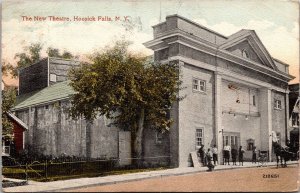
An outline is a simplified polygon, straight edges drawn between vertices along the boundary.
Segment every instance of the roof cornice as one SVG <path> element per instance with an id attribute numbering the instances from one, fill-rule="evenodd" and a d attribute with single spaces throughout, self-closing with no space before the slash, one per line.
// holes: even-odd
<path id="1" fill-rule="evenodd" d="M 257 52 L 262 52 L 262 53 L 266 60 L 265 62 L 267 62 L 274 70 L 278 70 L 271 56 L 256 34 L 254 30 L 247 30 L 241 35 L 227 41 L 220 45 L 220 49 L 227 49 L 243 41 L 248 41 L 252 48 Z M 260 58 L 259 54 L 256 53 L 259 57 Z M 256 48 L 257 46 L 258 48 L 258 49 Z M 263 59 L 262 61 L 264 61 Z M 250 37 L 252 38 L 249 38 Z"/>
<path id="2" fill-rule="evenodd" d="M 159 43 L 163 43 L 164 39 L 176 36 L 179 36 L 187 39 L 194 42 L 198 45 L 196 49 L 202 51 L 204 47 L 205 49 L 204 53 L 205 52 L 209 54 L 235 63 L 241 65 L 241 62 L 245 63 L 250 65 L 242 65 L 242 66 L 261 72 L 261 69 L 268 71 L 268 75 L 273 78 L 275 78 L 282 81 L 287 81 L 291 80 L 296 77 L 289 74 L 284 73 L 280 71 L 276 71 L 254 61 L 247 60 L 244 58 L 233 54 L 223 49 L 218 48 L 217 45 L 208 45 L 206 41 L 202 39 L 190 34 L 182 33 L 182 30 L 177 29 L 175 34 L 173 29 L 172 30 L 162 33 L 159 37 L 153 40 L 144 43 L 144 44 L 147 48 L 151 48 Z M 181 42 L 177 40 L 176 40 L 175 41 L 179 43 Z M 167 43 L 171 45 L 172 42 Z M 252 67 L 250 66 L 254 66 L 254 68 Z"/>
<path id="3" fill-rule="evenodd" d="M 20 110 L 29 109 L 27 108 L 32 107 L 41 106 L 53 103 L 59 101 L 61 101 L 69 99 L 73 96 L 72 95 L 68 95 L 70 96 L 59 98 L 58 98 L 51 100 L 45 101 L 38 103 L 36 103 L 31 105 L 27 105 L 15 108 L 12 108 L 11 111 L 14 112 Z"/>

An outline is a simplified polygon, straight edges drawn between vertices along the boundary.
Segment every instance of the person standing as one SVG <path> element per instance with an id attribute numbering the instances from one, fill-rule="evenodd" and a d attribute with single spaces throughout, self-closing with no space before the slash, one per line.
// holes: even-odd
<path id="1" fill-rule="evenodd" d="M 201 161 L 203 167 L 205 165 L 204 158 L 205 154 L 204 149 L 204 145 L 200 144 L 200 147 L 198 151 Z"/>
<path id="2" fill-rule="evenodd" d="M 229 166 L 230 165 L 229 161 L 231 148 L 228 144 L 227 142 L 226 145 L 224 148 L 224 153 L 225 161 L 224 165 L 226 165 L 227 162 Z"/>
<path id="3" fill-rule="evenodd" d="M 212 149 L 213 159 L 215 167 L 218 163 L 218 150 L 215 144 L 214 147 Z"/>
<path id="4" fill-rule="evenodd" d="M 257 158 L 256 154 L 257 154 L 256 146 L 254 146 L 252 152 L 252 163 L 255 163 L 256 164 L 257 159 L 256 156 Z"/>
<path id="5" fill-rule="evenodd" d="M 244 148 L 243 150 L 241 145 L 238 152 L 239 156 L 239 166 L 241 162 L 242 165 L 243 167 L 243 155 L 245 151 L 244 152 Z"/>
<path id="6" fill-rule="evenodd" d="M 231 153 L 233 165 L 236 165 L 236 160 L 238 152 L 235 146 L 234 146 L 231 151 Z"/>
<path id="7" fill-rule="evenodd" d="M 206 155 L 207 163 L 208 171 L 213 171 L 214 167 L 214 165 L 212 163 L 212 151 L 211 153 L 210 148 L 208 148 Z"/>

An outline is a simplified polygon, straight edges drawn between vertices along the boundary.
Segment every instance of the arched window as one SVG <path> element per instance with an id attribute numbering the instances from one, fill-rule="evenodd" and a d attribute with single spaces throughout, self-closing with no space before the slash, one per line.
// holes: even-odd
<path id="1" fill-rule="evenodd" d="M 249 58 L 249 55 L 247 51 L 245 50 L 242 51 L 242 56 L 246 58 Z"/>

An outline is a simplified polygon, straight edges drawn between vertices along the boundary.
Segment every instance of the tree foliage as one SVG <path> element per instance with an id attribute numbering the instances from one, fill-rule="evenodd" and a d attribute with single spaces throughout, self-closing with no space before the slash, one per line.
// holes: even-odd
<path id="1" fill-rule="evenodd" d="M 14 106 L 16 99 L 16 90 L 14 87 L 10 87 L 2 91 L 2 134 L 8 139 L 12 139 L 13 130 L 13 126 L 11 122 L 9 120 L 6 113 L 7 112 Z M 14 68 L 11 64 L 3 62 L 2 69 L 2 74 L 6 76 L 10 74 L 14 69 Z"/>
<path id="2" fill-rule="evenodd" d="M 8 118 L 6 112 L 8 112 L 14 105 L 16 101 L 16 89 L 12 87 L 2 91 L 2 135 L 7 137 L 10 138 L 12 137 L 13 130 L 13 126 L 11 122 Z"/>
<path id="3" fill-rule="evenodd" d="M 64 50 L 64 51 L 61 55 L 59 49 L 50 47 L 47 49 L 47 53 L 49 57 L 56 57 L 66 59 L 70 59 L 75 58 L 71 52 Z"/>
<path id="4" fill-rule="evenodd" d="M 11 67 L 10 70 L 13 77 L 17 77 L 18 75 L 18 70 L 31 65 L 37 62 L 43 58 L 41 54 L 42 49 L 43 51 L 43 47 L 42 43 L 32 43 L 28 46 L 25 46 L 24 48 L 24 52 L 19 53 L 15 54 L 15 58 L 17 61 L 17 65 L 16 67 L 10 66 L 8 67 Z M 46 51 L 46 52 L 48 55 L 48 57 L 57 57 L 65 59 L 69 59 L 76 58 L 71 52 L 65 50 L 62 54 L 60 54 L 60 50 L 56 48 L 48 47 Z"/>
<path id="5" fill-rule="evenodd" d="M 107 47 L 103 51 L 94 53 L 91 57 L 92 64 L 83 64 L 80 68 L 72 69 L 70 73 L 71 85 L 77 93 L 73 97 L 71 109 L 70 113 L 74 118 L 82 116 L 89 120 L 94 120 L 97 115 L 103 115 L 113 120 L 113 123 L 117 126 L 131 131 L 134 142 L 133 148 L 135 157 L 141 157 L 142 143 L 141 143 L 144 127 L 165 130 L 169 128 L 172 121 L 169 116 L 169 112 L 173 102 L 177 100 L 180 82 L 178 65 L 176 63 L 162 64 L 154 63 L 146 57 L 128 52 L 129 43 L 125 41 L 118 41 L 111 47 Z"/>
<path id="6" fill-rule="evenodd" d="M 11 75 L 15 68 L 14 67 L 14 66 L 9 63 L 7 63 L 3 61 L 2 64 L 1 68 L 2 66 L 2 75 L 5 76 Z"/>

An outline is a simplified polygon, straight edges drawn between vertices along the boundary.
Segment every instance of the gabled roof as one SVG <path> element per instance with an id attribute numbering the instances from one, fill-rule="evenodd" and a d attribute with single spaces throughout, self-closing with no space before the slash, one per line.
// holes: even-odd
<path id="1" fill-rule="evenodd" d="M 272 69 L 277 71 L 278 70 L 273 60 L 273 59 L 259 38 L 254 30 L 243 29 L 229 36 L 227 40 L 221 44 L 219 46 L 220 49 L 227 49 L 236 45 L 246 40 L 253 49 L 258 56 L 264 64 L 265 65 Z"/>
<path id="2" fill-rule="evenodd" d="M 65 82 L 60 82 L 50 86 L 38 91 L 33 92 L 18 96 L 17 98 L 17 102 L 16 106 L 12 109 L 14 111 L 18 109 L 26 108 L 32 106 L 49 103 L 51 102 L 60 100 L 68 98 L 72 95 L 76 93 L 75 92 L 70 85 L 69 86 L 70 81 L 63 81 Z"/>
<path id="3" fill-rule="evenodd" d="M 12 119 L 10 120 L 14 121 L 25 130 L 28 130 L 28 126 L 21 120 L 13 114 L 10 112 L 6 112 L 7 115 L 9 119 Z"/>

